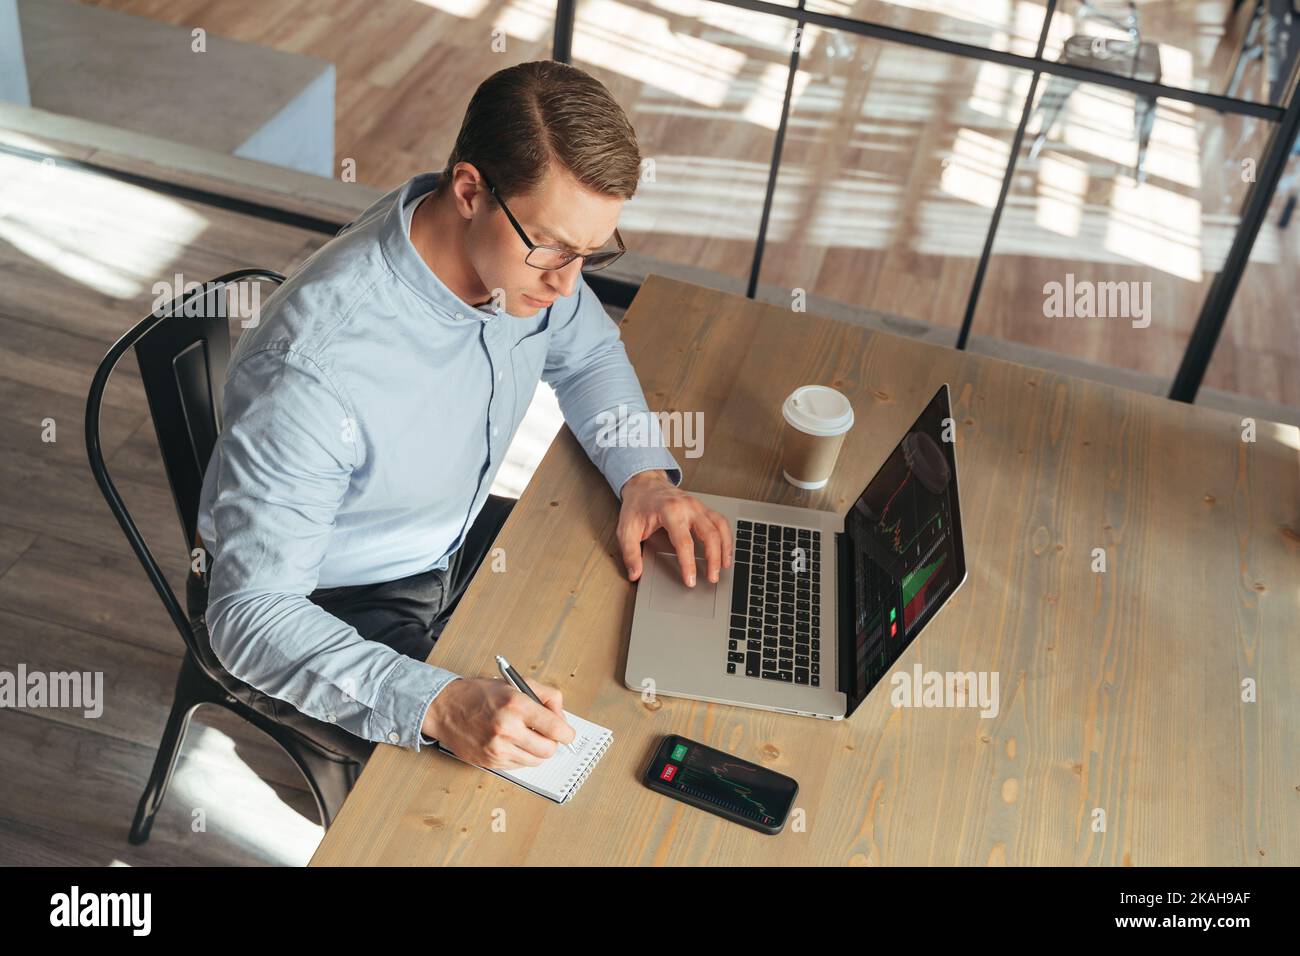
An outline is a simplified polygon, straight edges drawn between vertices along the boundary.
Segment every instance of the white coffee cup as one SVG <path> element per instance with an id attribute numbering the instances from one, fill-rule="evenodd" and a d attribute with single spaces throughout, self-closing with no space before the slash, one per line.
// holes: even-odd
<path id="1" fill-rule="evenodd" d="M 854 423 L 853 409 L 847 397 L 835 389 L 820 385 L 807 385 L 794 390 L 783 403 L 782 464 L 785 479 L 800 489 L 819 490 L 826 485 L 832 472 L 845 436 Z"/>

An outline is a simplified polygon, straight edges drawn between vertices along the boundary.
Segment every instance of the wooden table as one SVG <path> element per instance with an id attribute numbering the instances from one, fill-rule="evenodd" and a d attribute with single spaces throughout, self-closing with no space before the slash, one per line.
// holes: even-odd
<path id="1" fill-rule="evenodd" d="M 315 864 L 1009 864 L 1211 865 L 1300 864 L 1300 432 L 1261 420 L 1251 444 L 1234 416 L 909 340 L 653 276 L 641 288 L 623 324 L 623 337 L 653 409 L 705 412 L 704 456 L 679 459 L 688 489 L 845 511 L 941 382 L 951 384 L 970 578 L 893 670 L 998 671 L 1000 713 L 988 720 L 975 709 L 894 708 L 887 679 L 848 721 L 834 723 L 665 697 L 646 705 L 622 680 L 635 593 L 618 556 L 616 499 L 566 428 L 561 432 L 500 535 L 507 571 L 480 570 L 430 660 L 466 675 L 494 676 L 493 654 L 504 653 L 525 674 L 561 687 L 567 708 L 614 730 L 613 747 L 570 804 L 556 805 L 443 755 L 380 746 L 311 862 Z M 767 837 L 648 791 L 638 780 L 659 738 L 679 733 L 796 777 L 805 826 Z M 819 492 L 799 492 L 781 479 L 777 449 L 779 404 L 793 386 L 827 383 L 849 395 L 858 416 L 830 485 Z M 1245 678 L 1257 682 L 1257 702 L 1242 702 Z M 1106 571 L 1093 571 L 1095 548 L 1105 548 Z"/>

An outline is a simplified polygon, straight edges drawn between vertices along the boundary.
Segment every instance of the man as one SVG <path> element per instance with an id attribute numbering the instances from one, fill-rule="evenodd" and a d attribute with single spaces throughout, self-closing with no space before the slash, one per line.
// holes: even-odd
<path id="1" fill-rule="evenodd" d="M 596 439 L 611 412 L 648 416 L 643 394 L 613 323 L 579 272 L 609 264 L 622 247 L 614 226 L 640 175 L 640 154 L 630 122 L 602 84 L 578 69 L 544 60 L 499 71 L 477 89 L 443 173 L 419 175 L 386 195 L 307 260 L 264 304 L 259 323 L 242 336 L 227 373 L 221 434 L 205 474 L 198 529 L 212 559 L 206 619 L 214 652 L 232 674 L 271 697 L 365 739 L 414 749 L 437 740 L 467 760 L 491 767 L 535 766 L 573 738 L 558 689 L 533 683 L 544 708 L 499 680 L 465 678 L 424 662 L 512 504 L 487 493 L 540 378 L 554 387 L 566 421 L 621 501 L 618 538 L 630 581 L 642 574 L 641 542 L 663 527 L 677 552 L 684 580 L 695 587 L 695 540 L 701 540 L 711 582 L 732 560 L 732 537 L 725 519 L 679 489 L 681 471 L 664 447 L 613 447 Z M 643 421 L 657 441 L 656 418 Z"/>

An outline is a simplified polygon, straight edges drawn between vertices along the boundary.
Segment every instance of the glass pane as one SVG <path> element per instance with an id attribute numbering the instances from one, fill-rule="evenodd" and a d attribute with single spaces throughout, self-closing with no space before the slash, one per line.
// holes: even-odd
<path id="1" fill-rule="evenodd" d="M 610 270 L 638 278 L 667 262 L 675 266 L 670 271 L 709 285 L 742 289 L 751 265 L 796 27 L 795 22 L 700 0 L 582 0 L 577 7 L 571 62 L 602 80 L 625 110 L 635 128 L 645 164 L 641 185 L 622 211 L 619 227 L 630 253 Z"/>
<path id="2" fill-rule="evenodd" d="M 972 347 L 1034 365 L 1060 365 L 1075 373 L 1157 393 L 1167 393 L 1214 273 L 1219 270 L 1237 228 L 1251 160 L 1259 158 L 1270 127 L 1261 121 L 1216 113 L 1165 99 L 1149 104 L 1131 94 L 1089 84 L 1077 85 L 1044 76 L 1008 198 L 973 327 Z M 1134 175 L 1143 137 L 1148 140 L 1140 179 Z"/>
<path id="3" fill-rule="evenodd" d="M 948 0 L 859 0 L 852 2 L 837 0 L 808 0 L 808 10 L 897 28 L 989 49 L 1031 56 L 1036 52 L 1046 7 L 1042 0 L 972 0 L 956 5 Z"/>
<path id="4" fill-rule="evenodd" d="M 1143 46 L 1143 60 L 1158 65 L 1159 81 L 1169 86 L 1235 97 L 1258 102 L 1278 102 L 1300 45 L 1300 24 L 1293 23 L 1289 0 L 1146 0 L 1137 4 L 1124 0 L 1066 0 L 1057 7 L 1044 56 L 1050 60 L 1062 60 L 1070 37 L 1078 36 L 1098 39 L 1097 52 L 1104 52 L 1104 41 L 1134 40 Z"/>
<path id="5" fill-rule="evenodd" d="M 1234 405 L 1214 393 L 1219 391 L 1263 404 L 1258 413 L 1272 420 L 1300 424 L 1300 218 L 1297 214 L 1297 195 L 1300 190 L 1300 158 L 1293 155 L 1259 233 L 1197 398 L 1199 404 Z"/>
<path id="6" fill-rule="evenodd" d="M 763 261 L 761 298 L 789 306 L 797 288 L 808 295 L 929 323 L 937 341 L 954 343 L 994 207 L 1029 84 L 1029 74 L 995 65 L 809 27 L 801 44 L 801 59 Z M 836 312 L 810 303 L 808 311 Z"/>

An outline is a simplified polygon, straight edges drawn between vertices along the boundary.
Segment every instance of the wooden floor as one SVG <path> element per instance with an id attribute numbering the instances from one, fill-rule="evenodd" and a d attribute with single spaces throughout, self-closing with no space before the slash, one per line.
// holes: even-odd
<path id="1" fill-rule="evenodd" d="M 800 40 L 801 59 L 761 280 L 950 328 L 955 338 L 1029 77 L 993 66 L 808 28 Z M 1132 97 L 1082 86 L 1038 159 L 1020 162 L 973 331 L 1171 380 L 1211 279 L 1229 246 L 1245 190 L 1240 164 L 1261 154 L 1266 128 L 1171 102 L 1160 102 L 1142 187 L 1128 174 L 1135 155 Z M 761 15 L 691 0 L 586 0 L 579 4 L 572 60 L 602 79 L 628 111 L 654 172 L 625 211 L 622 231 L 634 248 L 664 260 L 743 277 L 750 268 L 792 41 L 789 25 Z M 554 7 L 543 0 L 90 0 L 98 5 L 211 31 L 215 34 L 327 58 L 337 66 L 336 159 L 355 159 L 358 180 L 385 188 L 418 172 L 442 167 L 471 92 L 484 77 L 506 65 L 550 56 Z M 1300 225 L 1278 230 L 1279 201 L 1272 210 L 1205 385 L 1300 408 Z M 1160 44 L 1165 83 L 1223 93 L 1243 23 L 1227 21 L 1230 1 L 1168 0 L 1138 4 L 1143 38 Z M 810 7 L 994 48 L 1032 54 L 1041 21 L 1035 5 L 979 0 L 955 8 L 932 0 L 810 3 Z M 1046 319 L 1043 286 L 1071 275 L 1081 280 L 1151 282 L 1152 325 L 1136 329 L 1127 321 Z M 1105 26 L 1077 20 L 1071 3 L 1062 4 L 1048 43 L 1050 57 L 1073 32 L 1103 33 Z M 1248 72 L 1241 96 L 1261 99 L 1260 72 Z M 493 29 L 506 38 L 505 52 L 494 52 Z"/>
<path id="2" fill-rule="evenodd" d="M 125 839 L 168 713 L 183 645 L 90 476 L 83 437 L 85 399 L 93 371 L 111 343 L 151 308 L 153 282 L 179 271 L 189 279 L 210 278 L 254 260 L 290 269 L 318 247 L 324 237 L 175 200 L 96 176 L 0 155 L 5 207 L 0 229 L 0 423 L 5 451 L 0 468 L 0 670 L 103 672 L 105 705 L 101 717 L 89 720 L 77 709 L 0 709 L 0 764 L 8 769 L 0 795 L 0 862 L 15 864 L 152 864 L 304 863 L 323 834 L 299 772 L 275 744 L 218 708 L 200 708 L 151 841 L 136 849 Z M 102 415 L 102 446 L 113 478 L 178 595 L 187 561 L 134 360 L 128 354 L 111 380 Z M 54 420 L 54 442 L 41 440 L 46 419 Z"/>

